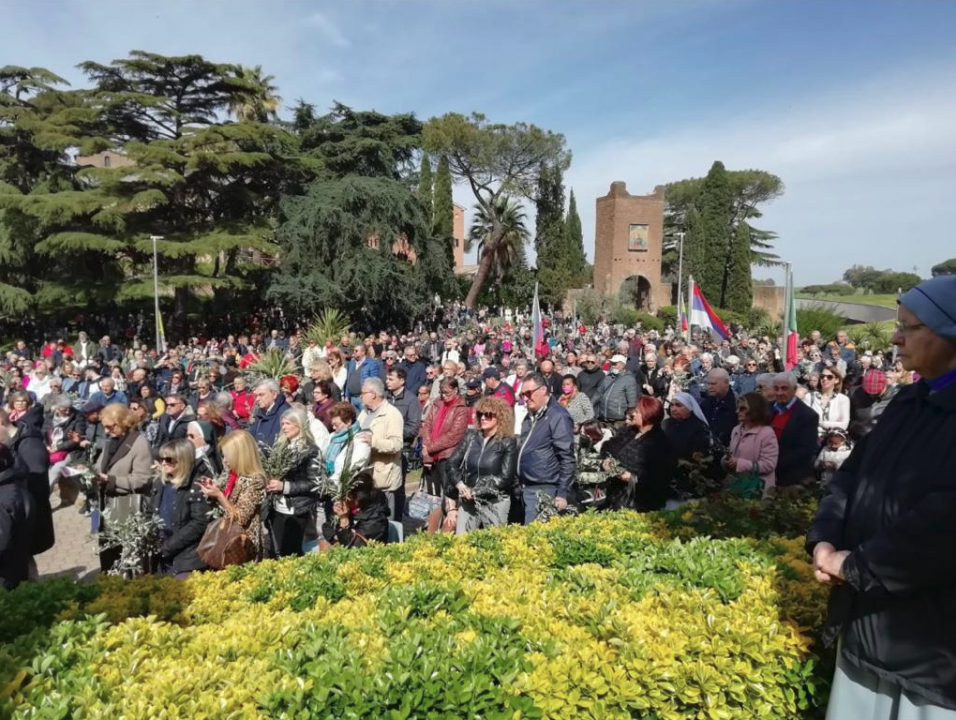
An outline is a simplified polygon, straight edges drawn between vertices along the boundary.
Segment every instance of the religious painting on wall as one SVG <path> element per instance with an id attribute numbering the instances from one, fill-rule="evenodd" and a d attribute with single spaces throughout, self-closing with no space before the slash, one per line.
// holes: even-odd
<path id="1" fill-rule="evenodd" d="M 646 224 L 629 224 L 628 251 L 648 251 L 648 230 L 649 226 Z"/>

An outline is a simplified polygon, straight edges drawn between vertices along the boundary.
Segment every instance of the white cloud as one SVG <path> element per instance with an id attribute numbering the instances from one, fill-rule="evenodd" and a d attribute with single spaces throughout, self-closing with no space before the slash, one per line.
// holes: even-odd
<path id="1" fill-rule="evenodd" d="M 625 180 L 632 195 L 650 193 L 657 184 L 705 174 L 714 160 L 722 160 L 729 169 L 760 168 L 780 175 L 788 188 L 784 196 L 766 207 L 760 225 L 779 232 L 778 252 L 794 264 L 797 283 L 833 281 L 852 263 L 911 270 L 914 265 L 926 276 L 931 265 L 954 254 L 950 219 L 952 203 L 950 192 L 956 185 L 956 135 L 951 128 L 956 112 L 956 77 L 935 68 L 910 69 L 906 72 L 814 97 L 792 98 L 788 106 L 734 117 L 701 120 L 692 125 L 675 119 L 673 131 L 642 139 L 618 136 L 592 148 L 578 150 L 566 182 L 576 190 L 589 252 L 593 252 L 594 198 L 606 194 L 612 180 Z"/>
<path id="2" fill-rule="evenodd" d="M 327 15 L 320 12 L 314 12 L 307 17 L 305 21 L 306 24 L 316 28 L 335 46 L 343 49 L 351 46 L 351 42 L 335 22 L 330 19 Z"/>

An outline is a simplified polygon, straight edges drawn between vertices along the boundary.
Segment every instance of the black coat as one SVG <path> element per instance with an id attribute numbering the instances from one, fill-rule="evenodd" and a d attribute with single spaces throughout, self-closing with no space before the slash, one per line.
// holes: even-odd
<path id="1" fill-rule="evenodd" d="M 153 448 L 158 449 L 165 443 L 175 439 L 186 439 L 189 421 L 197 420 L 191 409 L 188 405 L 170 431 L 170 426 L 173 421 L 169 415 L 165 414 L 159 418 L 159 426 Z"/>
<path id="2" fill-rule="evenodd" d="M 363 547 L 367 545 L 367 541 L 372 540 L 383 543 L 387 542 L 390 513 L 386 497 L 383 492 L 377 489 L 371 489 L 360 494 L 358 504 L 358 512 L 350 517 L 350 524 L 344 528 L 340 526 L 337 517 L 330 515 L 332 521 L 324 523 L 321 529 L 322 535 L 327 542 L 345 547 Z"/>
<path id="3" fill-rule="evenodd" d="M 201 491 L 198 480 L 203 475 L 201 466 L 196 465 L 190 475 L 176 491 L 176 498 L 174 506 L 172 526 L 168 529 L 171 533 L 162 544 L 160 552 L 173 574 L 188 572 L 205 569 L 206 565 L 199 557 L 197 551 L 198 545 L 211 520 L 211 506 Z M 158 502 L 158 498 L 154 498 L 154 503 Z"/>
<path id="4" fill-rule="evenodd" d="M 32 536 L 31 507 L 31 497 L 26 485 L 26 476 L 18 467 L 11 467 L 0 473 L 0 586 L 11 589 L 27 579 L 29 564 L 31 558 L 30 545 Z"/>
<path id="5" fill-rule="evenodd" d="M 593 404 L 597 396 L 597 391 L 605 376 L 603 369 L 599 365 L 595 365 L 593 370 L 584 369 L 578 375 L 578 381 L 580 386 L 580 390 L 591 400 Z"/>
<path id="6" fill-rule="evenodd" d="M 736 398 L 732 390 L 728 390 L 727 395 L 720 399 L 710 396 L 705 397 L 700 403 L 701 410 L 707 419 L 712 434 L 727 448 L 730 443 L 730 437 L 733 429 L 738 423 L 736 408 Z"/>
<path id="7" fill-rule="evenodd" d="M 31 554 L 39 554 L 53 547 L 55 540 L 48 475 L 49 465 L 49 458 L 42 432 L 43 414 L 42 407 L 34 404 L 17 423 L 18 430 L 12 447 L 18 467 L 26 476 L 26 480 L 32 504 L 33 533 L 31 547 Z"/>
<path id="8" fill-rule="evenodd" d="M 777 486 L 782 487 L 803 484 L 814 477 L 814 464 L 820 449 L 818 433 L 819 416 L 815 411 L 798 399 L 794 404 L 793 412 L 779 439 L 779 457 L 776 470 Z"/>
<path id="9" fill-rule="evenodd" d="M 956 710 L 956 483 L 956 384 L 931 395 L 925 381 L 901 389 L 872 431 L 856 447 L 832 479 L 806 540 L 808 552 L 820 541 L 851 552 L 842 566 L 846 581 L 831 591 L 824 641 L 831 642 L 842 632 L 842 652 L 845 659 L 926 698 L 930 703 Z"/>
<path id="10" fill-rule="evenodd" d="M 462 482 L 471 489 L 478 487 L 481 494 L 490 502 L 496 502 L 509 497 L 515 482 L 516 474 L 517 448 L 514 437 L 495 437 L 485 442 L 479 433 L 470 429 L 449 458 L 445 479 L 445 494 L 456 500 L 459 495 L 457 484 Z"/>
<path id="11" fill-rule="evenodd" d="M 712 437 L 709 427 L 695 415 L 691 415 L 688 419 L 680 421 L 673 418 L 666 418 L 662 424 L 662 428 L 679 460 L 691 460 L 694 453 L 710 453 Z"/>
<path id="12" fill-rule="evenodd" d="M 638 437 L 633 427 L 623 427 L 602 448 L 602 455 L 613 457 L 634 476 L 627 484 L 617 481 L 621 488 L 619 492 L 613 492 L 613 484 L 608 493 L 609 508 L 630 507 L 642 512 L 662 509 L 668 499 L 676 498 L 675 479 L 677 468 L 677 457 L 664 431 L 659 427 L 655 427 Z"/>

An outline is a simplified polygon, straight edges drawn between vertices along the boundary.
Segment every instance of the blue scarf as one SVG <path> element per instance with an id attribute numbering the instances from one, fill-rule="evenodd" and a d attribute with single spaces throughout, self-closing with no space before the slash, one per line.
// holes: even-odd
<path id="1" fill-rule="evenodd" d="M 334 472 L 334 468 L 335 460 L 338 455 L 346 446 L 351 438 L 361 431 L 360 425 L 356 422 L 351 426 L 346 428 L 331 435 L 329 445 L 325 457 L 326 459 L 327 469 L 330 474 Z"/>

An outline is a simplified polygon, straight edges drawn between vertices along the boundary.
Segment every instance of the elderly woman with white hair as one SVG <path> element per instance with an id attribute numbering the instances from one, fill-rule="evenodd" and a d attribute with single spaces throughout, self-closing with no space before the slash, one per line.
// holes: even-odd
<path id="1" fill-rule="evenodd" d="M 956 719 L 956 552 L 956 472 L 956 309 L 956 277 L 942 276 L 924 282 L 899 297 L 899 320 L 893 340 L 905 369 L 919 374 L 921 381 L 901 388 L 874 428 L 858 444 L 833 477 L 807 536 L 807 550 L 812 554 L 816 580 L 833 587 L 823 639 L 829 644 L 839 639 L 837 664 L 827 715 L 829 719 L 865 717 L 869 720 L 916 718 L 923 720 Z"/>
<path id="2" fill-rule="evenodd" d="M 268 478 L 266 489 L 268 502 L 263 505 L 263 511 L 269 524 L 273 555 L 280 557 L 303 554 L 305 534 L 314 509 L 320 499 L 312 474 L 312 466 L 319 453 L 311 434 L 308 414 L 302 408 L 290 408 L 285 411 L 280 420 L 281 433 L 277 442 L 280 451 L 290 450 L 294 460 L 282 477 Z"/>

